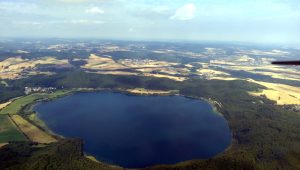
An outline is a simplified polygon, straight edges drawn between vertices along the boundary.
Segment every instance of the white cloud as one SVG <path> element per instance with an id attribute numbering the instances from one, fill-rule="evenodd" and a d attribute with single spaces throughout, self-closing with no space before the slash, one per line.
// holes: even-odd
<path id="1" fill-rule="evenodd" d="M 96 14 L 103 14 L 104 12 L 105 11 L 97 7 L 93 7 L 91 8 L 90 8 L 84 11 L 87 13 Z"/>
<path id="2" fill-rule="evenodd" d="M 72 20 L 68 23 L 77 24 L 103 24 L 104 22 L 103 21 L 93 20 L 87 20 L 83 19 L 81 20 Z"/>
<path id="3" fill-rule="evenodd" d="M 194 18 L 196 14 L 197 9 L 195 5 L 192 3 L 188 3 L 177 9 L 174 15 L 170 17 L 170 19 L 179 20 L 190 20 Z"/>

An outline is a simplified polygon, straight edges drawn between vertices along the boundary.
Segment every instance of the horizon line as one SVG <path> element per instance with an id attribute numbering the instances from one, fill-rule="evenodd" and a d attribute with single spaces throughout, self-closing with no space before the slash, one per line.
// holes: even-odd
<path id="1" fill-rule="evenodd" d="M 209 40 L 201 39 L 197 40 L 185 39 L 153 39 L 139 38 L 141 39 L 135 38 L 131 39 L 125 38 L 119 38 L 89 37 L 57 37 L 53 36 L 43 37 L 31 37 L 13 36 L 15 37 L 7 36 L 0 36 L 0 40 L 3 39 L 18 39 L 39 40 L 53 39 L 72 40 L 89 40 L 110 41 L 117 41 L 138 42 L 156 42 L 177 43 L 181 43 L 179 42 L 186 43 L 234 43 L 246 45 L 253 45 L 274 46 L 298 46 L 299 49 L 300 47 L 300 43 L 283 43 L 275 42 L 271 43 L 263 42 L 243 41 L 233 40 Z"/>

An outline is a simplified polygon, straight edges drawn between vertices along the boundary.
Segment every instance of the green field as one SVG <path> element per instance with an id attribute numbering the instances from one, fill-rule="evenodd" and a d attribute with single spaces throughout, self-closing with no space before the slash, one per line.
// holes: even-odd
<path id="1" fill-rule="evenodd" d="M 0 115 L 0 143 L 5 143 L 9 141 L 24 141 L 28 139 L 17 129 L 17 128 L 12 122 L 7 115 Z"/>
<path id="2" fill-rule="evenodd" d="M 10 104 L 6 107 L 0 111 L 0 115 L 3 114 L 18 114 L 21 109 L 25 106 L 37 100 L 46 98 L 51 99 L 56 98 L 58 97 L 66 94 L 70 92 L 68 91 L 57 91 L 53 93 L 36 93 L 23 97 L 17 99 Z"/>
<path id="3" fill-rule="evenodd" d="M 285 169 L 283 170 L 299 169 L 300 161 L 300 116 L 299 112 L 277 105 L 274 101 L 269 100 L 262 96 L 258 97 L 252 96 L 248 92 L 258 91 L 265 88 L 263 86 L 243 80 L 226 81 L 220 80 L 206 80 L 197 78 L 179 82 L 168 79 L 153 78 L 138 76 L 127 76 L 101 75 L 86 73 L 79 71 L 74 71 L 50 76 L 37 76 L 8 82 L 12 87 L 4 87 L 0 86 L 0 101 L 5 102 L 11 99 L 22 95 L 25 86 L 35 87 L 38 86 L 44 86 L 63 87 L 70 90 L 74 89 L 87 88 L 123 89 L 142 88 L 154 90 L 178 90 L 180 95 L 199 99 L 204 98 L 220 102 L 223 106 L 216 108 L 227 120 L 231 130 L 233 139 L 231 147 L 224 152 L 211 159 L 188 161 L 174 165 L 158 166 L 148 168 L 157 170 L 176 169 L 269 169 Z M 68 158 L 65 164 L 61 164 L 64 168 L 55 168 L 58 169 L 83 169 L 81 167 L 86 167 L 85 159 L 78 160 L 75 152 L 62 157 L 58 156 L 61 152 L 41 148 L 41 150 L 37 152 L 45 155 L 52 154 L 53 158 L 50 166 L 48 161 L 43 161 L 35 154 L 30 154 L 30 161 L 26 161 L 22 158 L 17 158 L 19 163 L 15 169 L 20 169 L 20 167 L 31 166 L 29 169 L 42 169 L 45 167 L 57 167 L 62 161 L 53 161 Z M 33 94 L 17 100 L 2 111 L 0 113 L 18 113 L 30 120 L 34 120 L 34 113 L 30 112 L 30 107 L 22 107 L 34 100 L 44 97 L 54 98 L 58 97 L 57 93 L 52 94 Z M 0 157 L 11 153 L 0 152 Z M 98 163 L 92 162 L 94 167 L 98 167 Z M 69 146 L 75 148 L 81 148 L 72 144 Z M 67 166 L 74 166 L 71 168 L 65 168 Z M 61 95 L 67 95 L 66 91 Z M 53 147 L 58 146 L 54 142 Z M 11 144 L 11 147 L 19 147 Z M 7 164 L 7 167 L 14 166 Z M 113 169 L 110 166 L 106 169 Z M 75 165 L 72 161 L 77 161 Z"/>
<path id="4" fill-rule="evenodd" d="M 37 100 L 44 99 L 53 99 L 67 94 L 71 91 L 57 91 L 53 93 L 36 93 L 23 97 L 19 98 L 15 100 L 10 104 L 6 107 L 4 109 L 0 110 L 0 143 L 5 143 L 9 141 L 24 141 L 28 139 L 23 135 L 23 133 L 19 131 L 17 127 L 13 123 L 10 119 L 7 114 L 18 114 L 24 109 L 26 105 L 31 104 L 35 101 Z"/>

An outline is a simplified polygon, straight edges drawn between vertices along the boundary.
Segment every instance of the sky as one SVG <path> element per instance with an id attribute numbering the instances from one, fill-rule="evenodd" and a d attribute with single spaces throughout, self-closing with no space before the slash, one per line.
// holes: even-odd
<path id="1" fill-rule="evenodd" d="M 142 40 L 173 40 L 196 41 L 234 41 L 263 43 L 300 44 L 300 0 L 188 0 L 81 0 L 0 0 L 0 37 L 60 38 L 86 38 L 109 39 Z"/>

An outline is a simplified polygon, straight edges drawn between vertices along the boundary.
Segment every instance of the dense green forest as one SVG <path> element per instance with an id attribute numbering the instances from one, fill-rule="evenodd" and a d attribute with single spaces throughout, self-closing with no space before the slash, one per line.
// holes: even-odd
<path id="1" fill-rule="evenodd" d="M 106 88 L 113 89 L 124 88 L 122 89 L 139 87 L 143 88 L 161 90 L 179 90 L 180 94 L 188 97 L 199 98 L 210 98 L 221 103 L 223 107 L 217 107 L 227 120 L 232 131 L 233 138 L 233 142 L 231 147 L 223 153 L 209 160 L 199 160 L 189 161 L 169 166 L 157 166 L 146 169 L 298 169 L 300 164 L 300 115 L 276 105 L 273 101 L 268 100 L 262 97 L 254 97 L 249 95 L 247 91 L 254 91 L 263 88 L 262 86 L 242 80 L 229 81 L 215 80 L 194 79 L 178 82 L 168 79 L 134 76 L 124 76 L 100 75 L 78 71 L 72 71 L 50 76 L 36 76 L 24 79 L 16 80 L 6 80 L 9 86 L 0 85 L 0 102 L 3 102 L 11 98 L 23 95 L 24 87 L 29 86 L 54 87 L 67 89 L 74 88 Z M 14 149 L 26 148 L 27 152 L 26 159 L 22 156 L 18 156 L 14 159 L 13 167 L 26 167 L 42 169 L 46 166 L 53 167 L 61 167 L 64 159 L 57 153 L 52 150 L 60 144 L 53 144 L 44 148 L 35 147 L 28 144 L 12 144 L 4 147 L 0 151 L 0 166 L 7 168 L 12 166 L 12 164 L 5 164 L 9 158 L 4 159 L 1 155 L 8 152 L 13 155 L 18 155 Z M 99 168 L 99 163 L 87 161 L 82 155 L 72 159 L 73 165 L 66 165 L 66 169 L 79 169 L 85 166 L 90 169 Z M 43 159 L 35 159 L 38 155 L 43 155 Z M 66 145 L 62 145 L 58 148 L 64 149 Z M 29 159 L 32 163 L 29 167 L 28 163 Z M 104 166 L 109 169 L 113 167 Z"/>

